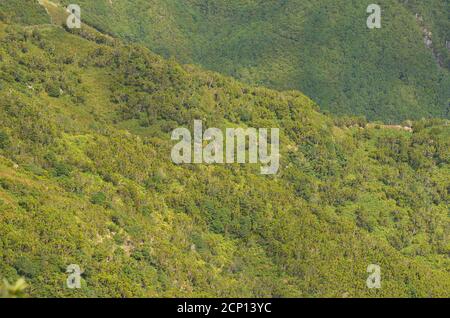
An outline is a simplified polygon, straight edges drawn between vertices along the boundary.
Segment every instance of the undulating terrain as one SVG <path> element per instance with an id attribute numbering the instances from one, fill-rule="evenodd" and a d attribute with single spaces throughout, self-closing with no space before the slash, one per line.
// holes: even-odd
<path id="1" fill-rule="evenodd" d="M 404 120 L 434 117 L 450 117 L 450 0 L 381 0 L 377 1 L 347 0 L 284 0 L 280 1 L 250 0 L 80 0 L 83 19 L 100 30 L 113 34 L 128 41 L 141 42 L 157 53 L 167 57 L 173 56 L 181 62 L 199 64 L 208 69 L 218 71 L 246 82 L 284 90 L 297 89 L 304 93 L 320 105 L 321 110 L 340 115 L 363 115 L 372 120 L 381 120 L 388 123 L 400 123 Z M 369 14 L 365 11 L 370 3 L 377 3 L 382 9 L 381 29 L 369 30 L 366 23 Z M 70 4 L 72 0 L 63 0 L 63 4 Z"/>
<path id="2" fill-rule="evenodd" d="M 368 123 L 359 117 L 332 117 L 323 113 L 319 105 L 299 91 L 279 91 L 247 84 L 196 66 L 179 64 L 175 59 L 165 59 L 143 46 L 125 40 L 101 33 L 85 24 L 81 30 L 67 30 L 60 26 L 60 8 L 50 6 L 45 9 L 32 0 L 0 1 L 0 276 L 13 283 L 23 277 L 28 286 L 22 293 L 34 297 L 215 297 L 450 297 L 450 224 L 449 219 L 450 129 L 446 118 L 412 121 L 408 127 Z M 266 176 L 259 174 L 259 165 L 174 165 L 171 159 L 171 130 L 180 127 L 192 128 L 195 119 L 201 119 L 206 127 L 279 127 L 281 132 L 281 165 L 278 175 Z M 418 49 L 410 61 L 423 63 L 409 79 L 409 85 L 400 79 L 390 88 L 405 92 L 405 101 L 413 94 L 427 102 L 427 96 L 434 96 L 436 103 L 424 103 L 425 109 L 407 104 L 399 117 L 415 110 L 439 114 L 439 89 L 444 89 L 449 76 L 445 68 L 437 65 L 427 50 Z M 68 289 L 66 267 L 78 263 L 83 270 L 81 289 Z M 382 289 L 367 289 L 368 264 L 379 264 L 382 269 Z M 314 62 L 304 67 L 317 67 L 317 71 L 297 69 L 299 76 L 337 70 Z M 228 57 L 218 56 L 218 66 L 226 62 Z M 109 5 L 107 1 L 95 1 L 99 8 Z M 256 1 L 240 1 L 246 3 L 250 10 Z M 394 72 L 409 65 L 395 65 Z M 8 288 L 21 295 L 22 288 Z M 223 12 L 233 9 L 234 0 Z M 279 1 L 288 7 L 292 1 Z M 367 100 L 361 87 L 362 101 Z M 167 5 L 181 3 L 167 0 Z M 198 2 L 185 1 L 194 7 Z"/>

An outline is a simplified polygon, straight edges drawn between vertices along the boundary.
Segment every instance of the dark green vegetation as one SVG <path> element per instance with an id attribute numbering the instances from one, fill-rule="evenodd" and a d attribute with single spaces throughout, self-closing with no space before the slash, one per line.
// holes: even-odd
<path id="1" fill-rule="evenodd" d="M 436 57 L 440 59 L 440 64 L 450 70 L 450 51 L 446 47 L 446 41 L 450 42 L 450 0 L 443 0 L 445 1 L 437 0 L 428 1 L 418 0 L 409 0 L 407 1 L 401 1 L 410 12 L 415 15 L 419 14 L 418 21 L 421 28 L 426 28 L 430 31 L 432 31 L 433 49 Z"/>
<path id="2" fill-rule="evenodd" d="M 413 132 L 381 126 L 365 125 L 360 119 L 346 118 L 335 121 L 320 113 L 312 101 L 298 92 L 280 92 L 245 85 L 224 76 L 168 61 L 139 46 L 127 45 L 85 28 L 72 34 L 57 26 L 25 27 L 1 22 L 0 27 L 0 276 L 13 283 L 23 276 L 29 285 L 26 291 L 29 296 L 191 296 L 267 296 L 282 297 L 355 296 L 450 297 L 449 225 L 450 131 L 447 120 L 414 121 Z M 281 170 L 278 176 L 260 176 L 259 165 L 174 165 L 170 158 L 170 131 L 179 126 L 192 127 L 193 119 L 202 119 L 207 127 L 281 127 Z M 65 288 L 66 267 L 78 263 L 84 271 L 81 290 Z M 366 288 L 367 266 L 372 263 L 382 265 L 382 290 L 370 290 Z"/>
<path id="3" fill-rule="evenodd" d="M 80 0 L 83 20 L 101 30 L 131 41 L 143 42 L 153 51 L 167 57 L 172 56 L 183 62 L 198 64 L 246 82 L 282 89 L 298 89 L 317 102 L 323 111 L 329 111 L 334 114 L 363 115 L 370 120 L 380 120 L 390 123 L 425 117 L 449 118 L 450 80 L 450 51 L 445 48 L 446 40 L 450 41 L 450 1 L 446 0 L 419 1 L 381 0 L 376 2 L 382 7 L 382 28 L 378 30 L 369 30 L 366 25 L 368 15 L 365 8 L 374 1 L 349 0 L 288 0 L 278 1 L 256 0 L 119 0 Z M 432 33 L 433 48 L 427 48 L 424 43 L 424 28 Z M 422 17 L 423 23 L 416 19 L 416 12 Z"/>

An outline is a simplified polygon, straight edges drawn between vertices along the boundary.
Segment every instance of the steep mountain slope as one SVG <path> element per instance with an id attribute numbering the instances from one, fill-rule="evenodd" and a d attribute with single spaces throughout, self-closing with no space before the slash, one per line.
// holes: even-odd
<path id="1" fill-rule="evenodd" d="M 132 41 L 141 41 L 157 53 L 175 57 L 182 62 L 198 64 L 212 70 L 227 74 L 246 82 L 282 89 L 298 89 L 317 102 L 322 109 L 336 114 L 365 115 L 368 119 L 399 123 L 406 119 L 419 119 L 423 117 L 449 117 L 450 79 L 450 53 L 446 46 L 446 41 L 450 41 L 450 4 L 448 0 L 414 1 L 381 0 L 377 2 L 382 8 L 382 29 L 370 30 L 366 26 L 368 2 L 358 0 L 348 1 L 324 0 L 287 0 L 281 1 L 243 0 L 168 0 L 160 1 L 132 0 L 116 1 L 102 0 L 96 1 L 80 0 L 84 21 L 102 30 Z M 425 37 L 433 43 L 424 44 Z"/>
<path id="2" fill-rule="evenodd" d="M 409 1 L 401 1 L 410 12 L 416 16 L 416 19 L 422 30 L 425 39 L 428 33 L 429 39 L 433 42 L 430 45 L 435 57 L 442 66 L 450 70 L 450 1 L 446 0 L 445 1 L 435 0 L 430 1 L 416 0 Z M 433 32 L 430 37 L 429 32 Z"/>
<path id="3" fill-rule="evenodd" d="M 351 118 L 336 125 L 332 119 L 320 113 L 312 101 L 298 92 L 280 92 L 245 85 L 224 76 L 165 60 L 139 46 L 125 44 L 85 28 L 70 34 L 60 27 L 46 25 L 22 27 L 8 22 L 0 24 L 0 275 L 13 282 L 23 275 L 30 287 L 25 291 L 32 296 L 232 296 L 314 297 L 397 296 L 427 297 L 450 296 L 449 227 L 448 207 L 450 130 L 447 121 L 439 120 L 414 122 L 413 132 L 374 126 L 355 126 Z M 172 129 L 179 127 L 192 128 L 194 119 L 203 119 L 205 127 L 279 127 L 281 131 L 281 170 L 277 176 L 261 176 L 258 165 L 174 165 L 170 158 Z M 66 267 L 78 263 L 84 271 L 81 290 L 71 290 L 65 287 Z M 382 289 L 367 289 L 368 264 L 380 264 L 383 274 Z"/>

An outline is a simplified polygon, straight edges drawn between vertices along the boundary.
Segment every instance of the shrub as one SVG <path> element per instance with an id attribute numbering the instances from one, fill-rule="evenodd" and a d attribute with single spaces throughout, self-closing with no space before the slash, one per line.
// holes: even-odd
<path id="1" fill-rule="evenodd" d="M 60 177 L 65 176 L 69 176 L 71 172 L 71 167 L 64 163 L 57 163 L 55 166 L 54 170 L 55 176 Z"/>
<path id="2" fill-rule="evenodd" d="M 30 259 L 30 258 L 23 256 L 21 256 L 15 261 L 14 266 L 19 274 L 30 278 L 35 277 L 40 271 L 40 266 L 37 262 Z"/>
<path id="3" fill-rule="evenodd" d="M 2 131 L 0 131 L 0 149 L 4 149 L 8 147 L 10 144 L 10 140 L 9 136 L 6 132 Z"/>
<path id="4" fill-rule="evenodd" d="M 60 87 L 59 85 L 55 83 L 52 83 L 47 85 L 46 90 L 47 94 L 51 97 L 58 98 L 61 96 L 61 92 Z"/>
<path id="5" fill-rule="evenodd" d="M 101 205 L 105 205 L 107 199 L 106 195 L 102 192 L 98 192 L 94 194 L 93 194 L 90 201 L 91 201 L 92 204 Z"/>

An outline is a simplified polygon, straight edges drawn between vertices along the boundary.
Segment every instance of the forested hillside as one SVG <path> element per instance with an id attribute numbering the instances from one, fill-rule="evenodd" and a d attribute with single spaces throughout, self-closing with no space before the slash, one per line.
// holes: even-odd
<path id="1" fill-rule="evenodd" d="M 1 0 L 0 3 L 0 17 L 4 20 L 14 21 L 15 23 L 32 25 L 35 24 L 44 24 L 50 22 L 50 18 L 47 14 L 44 7 L 40 5 L 38 1 L 30 0 L 19 0 L 15 1 Z"/>
<path id="2" fill-rule="evenodd" d="M 106 297 L 142 296 L 233 297 L 450 297 L 450 225 L 449 221 L 450 129 L 446 120 L 421 120 L 412 123 L 412 131 L 379 125 L 368 125 L 355 118 L 333 119 L 321 113 L 315 103 L 299 92 L 281 92 L 243 84 L 231 78 L 162 58 L 141 46 L 122 42 L 86 28 L 69 32 L 58 26 L 21 26 L 5 10 L 0 23 L 0 277 L 14 283 L 22 276 L 28 285 L 24 292 L 27 296 Z M 178 127 L 192 128 L 194 119 L 202 119 L 206 127 L 278 127 L 281 131 L 281 165 L 279 174 L 272 176 L 259 175 L 259 165 L 174 165 L 170 159 L 172 130 Z M 71 290 L 66 287 L 66 267 L 78 263 L 83 270 L 81 289 Z M 382 269 L 382 289 L 367 289 L 368 264 L 379 264 Z M 2 287 L 8 293 L 23 292 L 18 288 Z"/>
<path id="3" fill-rule="evenodd" d="M 372 120 L 380 120 L 390 123 L 399 123 L 406 119 L 416 119 L 432 117 L 449 118 L 450 80 L 450 51 L 446 47 L 446 41 L 450 41 L 450 2 L 446 0 L 413 0 L 409 1 L 393 0 L 382 0 L 375 2 L 382 7 L 382 28 L 371 30 L 367 28 L 366 21 L 369 15 L 366 10 L 371 1 L 351 0 L 289 0 L 277 1 L 255 0 L 159 0 L 151 1 L 141 0 L 99 1 L 79 0 L 84 21 L 105 32 L 111 33 L 124 39 L 144 43 L 153 51 L 167 57 L 172 56 L 185 63 L 193 63 L 229 75 L 246 82 L 281 89 L 298 89 L 318 103 L 322 110 L 341 115 L 363 115 Z M 71 2 L 63 0 L 64 5 Z"/>

